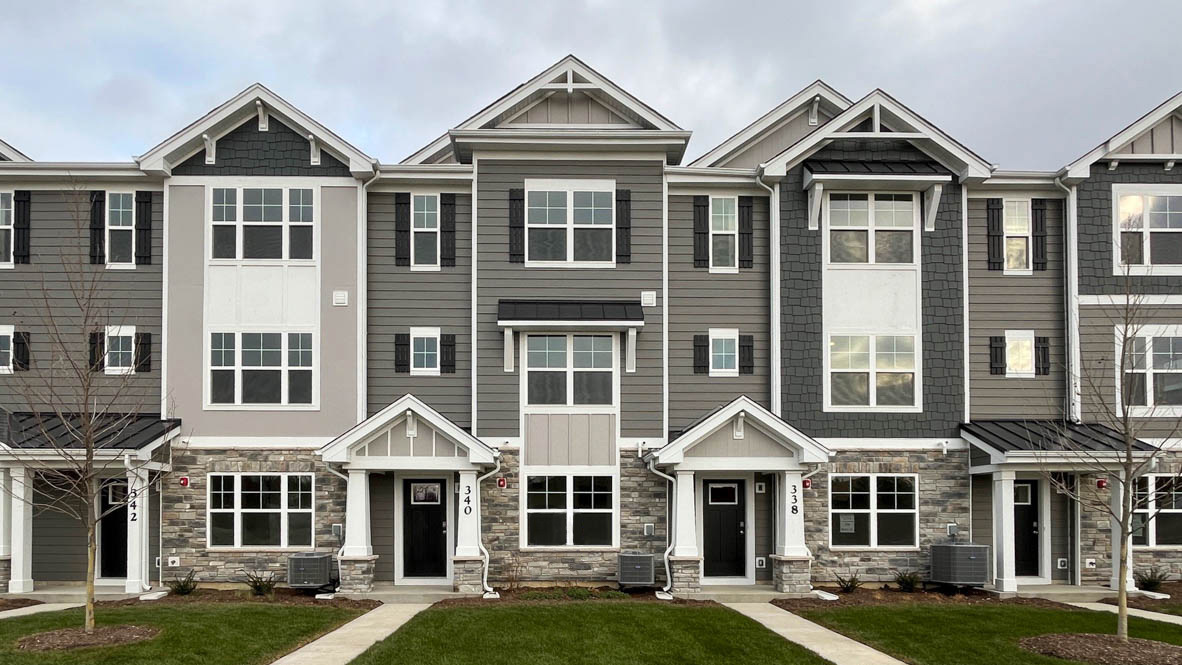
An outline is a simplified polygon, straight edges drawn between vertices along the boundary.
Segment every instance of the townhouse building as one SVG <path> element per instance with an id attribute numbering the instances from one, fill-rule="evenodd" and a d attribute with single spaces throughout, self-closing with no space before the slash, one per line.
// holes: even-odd
<path id="1" fill-rule="evenodd" d="M 1127 393 L 1136 417 L 1139 455 L 1176 445 L 1182 342 L 1182 236 L 1179 95 L 1056 173 L 1001 170 L 881 89 L 854 101 L 818 80 L 692 162 L 683 164 L 691 133 L 573 56 L 567 56 L 396 164 L 371 157 L 262 85 L 252 86 L 128 163 L 46 163 L 0 143 L 0 408 L 0 577 L 12 594 L 85 576 L 85 542 L 81 524 L 37 505 L 55 494 L 43 471 L 64 464 L 55 444 L 76 418 L 27 386 L 48 385 L 80 403 L 61 355 L 70 343 L 108 405 L 129 423 L 100 441 L 99 458 L 109 478 L 99 533 L 99 582 L 133 593 L 193 571 L 201 582 L 237 582 L 246 571 L 283 571 L 289 554 L 310 550 L 334 552 L 344 590 L 428 584 L 474 593 L 505 582 L 615 582 L 621 550 L 655 554 L 660 582 L 681 593 L 717 584 L 768 584 L 789 593 L 856 571 L 863 579 L 890 580 L 895 570 L 928 571 L 930 545 L 949 542 L 989 544 L 993 586 L 1112 584 L 1120 536 L 1106 516 L 1056 490 L 1061 482 L 1121 498 L 1092 463 L 1125 447 L 1112 418 Z M 1169 455 L 1137 487 L 1167 505 L 1134 536 L 1134 563 L 1182 569 L 1170 478 L 1178 464 Z M 53 322 L 78 320 L 69 285 L 92 279 L 106 321 L 63 338 Z M 1120 320 L 1135 299 L 1142 319 L 1126 362 Z"/>

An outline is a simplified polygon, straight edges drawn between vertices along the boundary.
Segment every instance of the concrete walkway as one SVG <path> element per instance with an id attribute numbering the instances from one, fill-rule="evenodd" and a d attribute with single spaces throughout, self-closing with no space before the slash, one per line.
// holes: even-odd
<path id="1" fill-rule="evenodd" d="M 801 646 L 838 665 L 906 665 L 900 661 L 859 642 L 814 623 L 769 603 L 723 603 L 728 607 L 758 622 L 784 638 Z"/>
<path id="2" fill-rule="evenodd" d="M 390 635 L 419 612 L 427 608 L 429 604 L 384 604 L 276 661 L 272 665 L 346 665 L 374 644 Z"/>
<path id="3" fill-rule="evenodd" d="M 70 609 L 83 606 L 79 603 L 43 603 L 41 604 L 28 606 L 4 611 L 0 611 L 0 619 L 12 618 L 29 615 Z"/>
<path id="4" fill-rule="evenodd" d="M 1182 625 L 1182 616 L 1144 610 L 1130 607 L 1128 611 L 1129 616 L 1152 620 L 1177 625 Z M 1109 612 L 1115 614 L 1118 612 L 1118 607 L 1105 603 L 1068 603 L 1072 606 L 1088 610 Z"/>

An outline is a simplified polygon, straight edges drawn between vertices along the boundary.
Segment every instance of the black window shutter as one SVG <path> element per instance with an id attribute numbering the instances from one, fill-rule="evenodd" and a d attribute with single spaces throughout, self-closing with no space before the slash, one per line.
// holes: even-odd
<path id="1" fill-rule="evenodd" d="M 754 373 L 753 335 L 740 335 L 738 340 L 739 344 L 738 349 L 738 361 L 739 373 L 749 375 Z"/>
<path id="2" fill-rule="evenodd" d="M 152 265 L 152 209 L 153 194 L 149 191 L 137 191 L 135 195 L 135 265 Z"/>
<path id="3" fill-rule="evenodd" d="M 105 332 L 91 332 L 89 338 L 89 362 L 91 371 L 102 371 L 105 366 Z"/>
<path id="4" fill-rule="evenodd" d="M 30 366 L 30 336 L 28 332 L 20 331 L 14 332 L 12 343 L 12 365 L 14 371 L 27 371 Z"/>
<path id="5" fill-rule="evenodd" d="M 709 196 L 694 196 L 693 203 L 694 243 L 694 268 L 709 268 Z"/>
<path id="6" fill-rule="evenodd" d="M 1006 372 L 1006 338 L 1003 336 L 992 336 L 989 338 L 990 366 L 990 375 L 1004 375 Z"/>
<path id="7" fill-rule="evenodd" d="M 1035 337 L 1035 371 L 1036 375 L 1050 375 L 1049 337 Z"/>
<path id="8" fill-rule="evenodd" d="M 991 198 L 986 200 L 987 214 L 987 236 L 988 270 L 1004 270 L 1004 240 L 1002 214 L 1003 208 L 1002 199 L 996 198 Z"/>
<path id="9" fill-rule="evenodd" d="M 409 266 L 411 254 L 410 244 L 411 240 L 411 224 L 410 193 L 395 193 L 395 266 Z"/>
<path id="10" fill-rule="evenodd" d="M 440 334 L 440 373 L 453 374 L 456 372 L 456 336 L 453 334 Z"/>
<path id="11" fill-rule="evenodd" d="M 409 333 L 399 333 L 395 335 L 395 371 L 398 373 L 408 373 L 410 370 L 410 337 Z"/>
<path id="12" fill-rule="evenodd" d="M 152 346 L 152 333 L 136 333 L 134 339 L 135 363 L 135 372 L 151 372 L 152 366 L 151 362 Z"/>
<path id="13" fill-rule="evenodd" d="M 709 374 L 709 335 L 695 335 L 693 339 L 694 349 L 694 374 Z"/>
<path id="14" fill-rule="evenodd" d="M 1047 199 L 1032 199 L 1032 269 L 1038 271 L 1045 271 L 1047 267 L 1047 234 L 1046 217 Z"/>
<path id="15" fill-rule="evenodd" d="M 440 266 L 445 267 L 454 267 L 456 263 L 456 202 L 454 193 L 442 193 L 440 197 Z"/>
<path id="16" fill-rule="evenodd" d="M 631 189 L 616 189 L 616 262 L 620 264 L 631 264 L 631 259 Z"/>
<path id="17" fill-rule="evenodd" d="M 509 262 L 514 263 L 525 263 L 525 222 L 524 189 L 520 188 L 511 188 L 509 192 Z"/>
<path id="18" fill-rule="evenodd" d="M 90 263 L 100 265 L 105 263 L 105 191 L 91 191 L 90 196 Z"/>
<path id="19" fill-rule="evenodd" d="M 29 190 L 18 190 L 13 193 L 13 228 L 14 232 L 12 256 L 14 264 L 30 264 L 31 194 Z"/>
<path id="20" fill-rule="evenodd" d="M 753 268 L 753 198 L 749 196 L 740 196 L 738 200 L 738 259 L 740 268 Z"/>

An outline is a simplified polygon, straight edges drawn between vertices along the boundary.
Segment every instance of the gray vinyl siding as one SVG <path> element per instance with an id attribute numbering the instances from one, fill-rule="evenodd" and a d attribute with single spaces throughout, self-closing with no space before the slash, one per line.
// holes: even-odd
<path id="1" fill-rule="evenodd" d="M 755 197 L 753 203 L 753 267 L 740 269 L 739 274 L 711 274 L 708 268 L 694 268 L 693 195 L 669 196 L 669 348 L 670 431 L 681 430 L 719 406 L 743 394 L 770 409 L 770 285 L 769 206 L 767 197 Z M 693 336 L 708 334 L 709 328 L 737 328 L 740 335 L 754 335 L 754 374 L 735 377 L 712 377 L 694 372 L 693 351 Z"/>
<path id="2" fill-rule="evenodd" d="M 48 503 L 58 501 L 64 506 L 72 506 L 75 511 L 80 511 L 80 503 L 75 497 L 61 497 L 59 492 L 52 489 L 45 481 L 37 480 L 34 484 L 34 500 L 36 504 L 33 509 L 34 515 L 32 522 L 32 578 L 39 582 L 68 581 L 81 581 L 86 578 L 87 562 L 87 545 L 85 528 L 79 520 L 62 512 L 40 508 Z"/>
<path id="3" fill-rule="evenodd" d="M 368 411 L 371 415 L 406 394 L 413 394 L 461 426 L 471 426 L 471 195 L 456 195 L 456 267 L 443 267 L 438 271 L 413 271 L 408 266 L 395 266 L 394 193 L 372 193 L 368 194 L 367 232 L 368 348 L 367 359 Z M 456 373 L 437 376 L 412 376 L 408 373 L 395 373 L 395 334 L 409 332 L 409 327 L 439 327 L 441 334 L 456 335 Z"/>
<path id="4" fill-rule="evenodd" d="M 1069 500 L 1066 495 L 1056 492 L 1049 482 L 1043 481 L 1040 489 L 1051 492 L 1050 500 L 1051 532 L 1051 574 L 1052 580 L 1065 582 L 1069 580 L 1072 566 L 1071 545 L 1072 520 Z M 1061 557 L 1068 560 L 1068 568 L 1062 570 L 1058 566 L 1058 561 Z"/>
<path id="5" fill-rule="evenodd" d="M 202 149 L 172 169 L 172 175 L 261 176 L 351 176 L 349 168 L 322 147 L 320 165 L 312 166 L 309 141 L 272 115 L 266 132 L 259 132 L 257 117 L 252 116 L 246 121 L 217 140 L 215 150 L 215 164 L 205 164 L 206 151 Z"/>
<path id="6" fill-rule="evenodd" d="M 1047 271 L 1033 271 L 1031 275 L 1005 275 L 1002 270 L 988 270 L 986 198 L 970 198 L 968 204 L 969 315 L 970 327 L 970 414 L 974 419 L 1062 418 L 1066 396 L 1065 377 L 1064 274 L 1063 220 L 1064 202 L 1060 199 L 1047 199 Z M 990 374 L 990 336 L 1004 336 L 1007 330 L 1033 330 L 1035 336 L 1049 336 L 1051 374 L 1030 378 L 1012 378 Z"/>
<path id="7" fill-rule="evenodd" d="M 627 437 L 662 436 L 662 361 L 661 334 L 664 299 L 661 289 L 662 266 L 663 166 L 659 161 L 478 160 L 478 190 L 477 243 L 480 259 L 478 274 L 478 381 L 479 435 L 489 437 L 519 435 L 519 398 L 521 370 L 517 361 L 512 374 L 503 370 L 503 332 L 497 325 L 498 299 L 613 300 L 639 300 L 643 291 L 657 291 L 658 305 L 644 309 L 645 322 L 637 337 L 636 373 L 621 372 L 621 435 Z M 525 178 L 615 179 L 617 189 L 631 189 L 632 225 L 631 263 L 608 269 L 528 268 L 508 261 L 508 189 L 524 187 Z"/>
<path id="8" fill-rule="evenodd" d="M 370 491 L 370 508 L 371 542 L 373 553 L 376 557 L 374 579 L 378 582 L 393 582 L 395 570 L 395 536 L 394 531 L 395 481 L 393 475 L 389 474 L 374 473 L 369 475 Z"/>
<path id="9" fill-rule="evenodd" d="M 971 520 L 972 540 L 974 544 L 993 546 L 992 491 L 992 476 L 987 474 L 972 475 L 971 484 L 972 501 L 971 506 Z"/>
<path id="10" fill-rule="evenodd" d="M 764 483 L 766 490 L 762 493 L 755 493 L 755 548 L 754 557 L 763 557 L 766 563 L 764 568 L 755 568 L 755 575 L 757 580 L 764 581 L 772 579 L 772 564 L 770 557 L 774 552 L 774 516 L 773 503 L 775 488 L 775 476 L 770 474 L 755 474 L 755 483 Z"/>
<path id="11" fill-rule="evenodd" d="M 61 346 L 53 342 L 50 331 L 54 325 L 61 331 L 62 345 L 69 345 L 69 359 L 85 367 L 89 361 L 88 337 L 79 307 L 88 297 L 74 295 L 72 286 L 82 292 L 97 278 L 92 305 L 97 312 L 89 318 L 96 331 L 106 325 L 134 325 L 137 333 L 152 333 L 152 371 L 128 376 L 108 376 L 100 372 L 93 375 L 92 389 L 101 407 L 130 412 L 159 412 L 160 406 L 163 193 L 154 191 L 152 210 L 152 265 L 138 265 L 133 269 L 112 269 L 89 263 L 89 191 L 59 191 L 33 190 L 30 203 L 30 262 L 0 272 L 0 322 L 30 333 L 30 371 L 0 376 L 0 407 L 18 411 L 58 407 L 69 410 L 79 407 L 80 385 L 67 368 Z M 32 397 L 45 394 L 51 380 L 58 397 L 53 405 Z"/>
<path id="12" fill-rule="evenodd" d="M 161 582 L 161 567 L 156 559 L 160 556 L 162 504 L 162 491 L 165 486 L 164 482 L 158 480 L 152 484 L 149 496 L 149 536 L 148 556 L 149 580 L 152 584 Z"/>

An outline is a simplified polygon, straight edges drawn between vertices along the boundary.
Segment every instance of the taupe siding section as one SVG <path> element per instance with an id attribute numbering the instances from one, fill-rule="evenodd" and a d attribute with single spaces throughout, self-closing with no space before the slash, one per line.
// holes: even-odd
<path id="1" fill-rule="evenodd" d="M 1069 502 L 1066 495 L 1056 492 L 1049 482 L 1040 482 L 1040 490 L 1051 492 L 1050 500 L 1051 532 L 1051 578 L 1056 581 L 1068 581 L 1070 573 L 1072 561 L 1070 541 L 1072 522 Z M 1068 568 L 1064 569 L 1058 568 L 1058 561 L 1061 557 L 1068 560 Z"/>
<path id="2" fill-rule="evenodd" d="M 661 292 L 662 258 L 662 162 L 653 161 L 534 161 L 478 160 L 478 245 L 480 260 L 478 276 L 479 377 L 478 382 L 479 432 L 481 436 L 519 436 L 519 400 L 521 369 L 516 362 L 514 373 L 503 372 L 503 335 L 496 322 L 498 299 L 576 299 L 639 300 L 642 290 L 658 292 L 658 306 L 645 308 L 645 324 L 637 336 L 636 373 L 621 373 L 621 434 L 626 437 L 661 436 L 662 424 L 662 369 L 661 332 L 664 301 Z M 632 190 L 632 262 L 609 269 L 543 269 L 508 263 L 508 190 L 523 187 L 525 178 L 615 179 L 617 188 Z"/>
<path id="3" fill-rule="evenodd" d="M 371 544 L 373 552 L 378 557 L 375 563 L 375 581 L 393 583 L 395 567 L 394 500 L 395 480 L 391 474 L 369 474 L 370 502 Z"/>
<path id="4" fill-rule="evenodd" d="M 675 431 L 683 429 L 718 406 L 744 394 L 770 409 L 770 381 L 769 368 L 770 346 L 770 286 L 769 205 L 767 197 L 755 197 L 753 203 L 753 268 L 739 270 L 739 274 L 711 274 L 708 268 L 694 268 L 693 195 L 676 195 L 669 198 L 669 318 L 670 429 Z M 707 334 L 710 328 L 737 328 L 740 335 L 754 335 L 754 374 L 734 377 L 716 377 L 694 373 L 693 352 L 693 335 Z"/>
<path id="5" fill-rule="evenodd" d="M 770 159 L 826 123 L 832 117 L 819 110 L 817 125 L 808 125 L 808 110 L 782 124 L 744 147 L 740 151 L 720 162 L 717 166 L 732 168 L 754 168 Z"/>
<path id="6" fill-rule="evenodd" d="M 775 477 L 770 474 L 757 474 L 755 476 L 755 483 L 765 483 L 765 493 L 755 493 L 755 551 L 752 557 L 764 557 L 766 563 L 764 568 L 755 568 L 755 575 L 757 580 L 772 580 L 772 571 L 770 557 L 774 551 L 774 520 L 773 503 L 775 487 Z"/>
<path id="7" fill-rule="evenodd" d="M 684 454 L 688 457 L 722 457 L 726 458 L 767 457 L 791 457 L 793 453 L 773 438 L 750 423 L 745 424 L 743 439 L 734 439 L 733 420 L 718 430 L 712 433 Z"/>
<path id="8" fill-rule="evenodd" d="M 525 113 L 512 121 L 504 124 L 505 128 L 521 125 L 552 124 L 608 124 L 619 125 L 621 129 L 627 128 L 629 122 L 614 111 L 594 100 L 586 92 L 576 91 L 569 95 L 553 95 L 544 99 L 528 109 Z"/>
<path id="9" fill-rule="evenodd" d="M 615 416 L 610 414 L 529 414 L 526 419 L 524 463 L 530 465 L 614 465 L 618 460 L 618 447 L 615 434 Z"/>
<path id="10" fill-rule="evenodd" d="M 972 476 L 971 483 L 971 532 L 972 536 L 971 542 L 978 545 L 984 545 L 990 547 L 989 566 L 991 576 L 994 562 L 993 549 L 992 488 L 993 484 L 991 475 L 981 474 Z"/>
<path id="11" fill-rule="evenodd" d="M 64 513 L 35 507 L 32 531 L 32 576 L 35 581 L 83 581 L 86 576 L 86 539 L 85 530 L 80 521 Z M 34 483 L 35 501 L 43 505 L 59 494 L 46 483 L 39 480 Z M 76 498 L 62 498 L 63 504 L 74 506 L 76 511 L 80 504 Z M 96 558 L 96 566 L 100 565 Z"/>
<path id="12" fill-rule="evenodd" d="M 1047 271 L 1035 271 L 1030 275 L 1006 275 L 1001 271 L 988 271 L 986 198 L 970 198 L 968 206 L 969 230 L 968 238 L 970 338 L 970 406 L 972 418 L 979 419 L 1028 418 L 1061 418 L 1065 404 L 1065 328 L 1063 215 L 1064 205 L 1062 199 L 1047 200 Z M 1012 378 L 990 374 L 989 336 L 1004 336 L 1006 330 L 1033 330 L 1035 336 L 1049 336 L 1051 370 L 1049 375 L 1026 378 Z"/>
<path id="13" fill-rule="evenodd" d="M 1119 154 L 1177 154 L 1182 152 L 1182 119 L 1175 115 L 1171 115 L 1158 123 L 1129 143 L 1114 151 Z"/>
<path id="14" fill-rule="evenodd" d="M 471 385 L 471 195 L 456 195 L 456 267 L 442 267 L 438 272 L 412 271 L 410 267 L 395 265 L 394 193 L 372 193 L 368 194 L 367 234 L 368 288 L 368 379 L 367 412 L 371 415 L 407 393 L 413 394 L 461 426 L 470 427 Z M 420 327 L 440 327 L 441 334 L 454 334 L 456 338 L 456 373 L 437 376 L 415 376 L 394 371 L 394 335 Z"/>
<path id="15" fill-rule="evenodd" d="M 30 263 L 0 271 L 0 324 L 12 324 L 16 331 L 29 331 L 31 368 L 28 372 L 0 376 L 0 407 L 16 410 L 54 406 L 70 410 L 79 398 L 78 380 L 71 377 L 59 347 L 51 341 L 50 326 L 58 328 L 69 347 L 70 360 L 85 366 L 88 361 L 88 340 L 80 312 L 80 298 L 72 294 L 72 287 L 83 291 L 97 278 L 94 303 L 99 314 L 92 320 L 103 325 L 134 325 L 137 332 L 153 333 L 152 372 L 123 377 L 95 373 L 91 389 L 97 391 L 101 408 L 141 412 L 160 411 L 160 367 L 162 292 L 162 192 L 153 193 L 152 220 L 152 265 L 139 265 L 131 270 L 109 270 L 103 265 L 89 265 L 89 191 L 36 191 L 30 193 Z M 33 396 L 45 394 L 51 383 L 58 398 L 52 406 Z"/>

